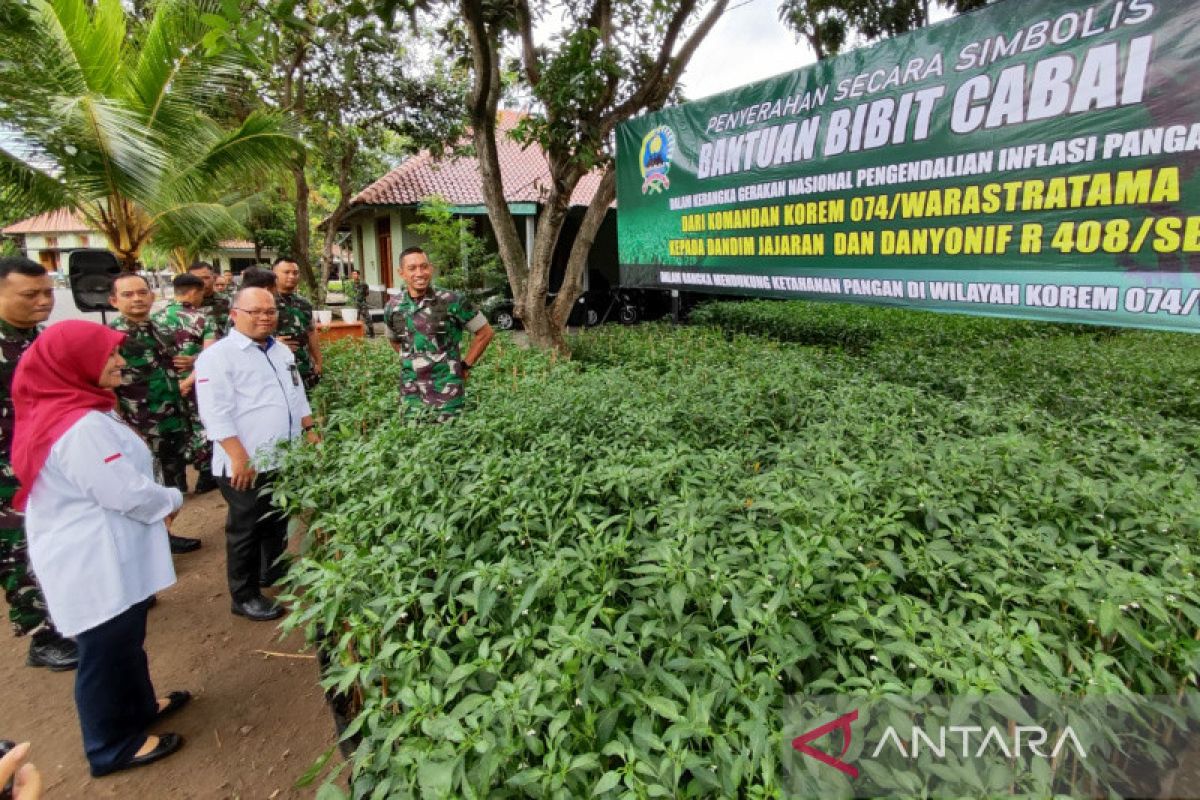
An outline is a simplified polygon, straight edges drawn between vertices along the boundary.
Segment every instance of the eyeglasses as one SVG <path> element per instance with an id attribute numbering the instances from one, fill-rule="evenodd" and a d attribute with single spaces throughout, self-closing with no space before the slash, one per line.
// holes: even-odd
<path id="1" fill-rule="evenodd" d="M 255 318 L 268 318 L 275 317 L 279 314 L 277 309 L 254 310 L 237 307 L 233 309 Z"/>

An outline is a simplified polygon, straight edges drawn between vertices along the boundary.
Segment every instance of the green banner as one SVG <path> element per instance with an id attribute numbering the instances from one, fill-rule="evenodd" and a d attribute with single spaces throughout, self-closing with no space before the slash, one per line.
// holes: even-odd
<path id="1" fill-rule="evenodd" d="M 618 236 L 623 285 L 720 293 L 786 296 L 913 306 L 943 311 L 1191 331 L 1200 328 L 1200 1 L 1112 0 L 1087 4 L 1057 0 L 1005 0 L 984 9 L 784 75 L 633 120 L 618 128 Z"/>

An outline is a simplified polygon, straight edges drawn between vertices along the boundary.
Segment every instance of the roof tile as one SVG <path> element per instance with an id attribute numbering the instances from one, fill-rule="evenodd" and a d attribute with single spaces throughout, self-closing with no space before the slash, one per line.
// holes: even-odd
<path id="1" fill-rule="evenodd" d="M 61 208 L 25 219 L 3 228 L 0 232 L 5 235 L 34 234 L 87 233 L 92 231 L 91 227 L 69 208 Z"/>
<path id="2" fill-rule="evenodd" d="M 351 201 L 351 207 L 367 205 L 414 205 L 438 194 L 452 205 L 485 205 L 477 158 L 464 156 L 436 159 L 426 149 L 407 160 L 356 195 Z M 524 115 L 513 111 L 500 111 L 498 119 L 498 152 L 505 198 L 511 203 L 522 202 L 539 203 L 544 201 L 550 181 L 549 167 L 543 151 L 536 143 L 525 146 L 514 140 L 509 133 Z M 596 169 L 583 177 L 572 194 L 571 205 L 588 205 L 599 185 L 601 173 Z"/>

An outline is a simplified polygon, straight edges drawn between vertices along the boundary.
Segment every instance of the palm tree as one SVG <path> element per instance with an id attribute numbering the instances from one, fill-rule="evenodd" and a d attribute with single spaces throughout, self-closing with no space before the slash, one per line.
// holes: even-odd
<path id="1" fill-rule="evenodd" d="M 67 205 L 107 237 L 108 245 L 127 269 L 137 269 L 142 248 L 157 237 L 160 249 L 174 249 L 182 242 L 205 242 L 243 231 L 234 211 L 299 154 L 301 146 L 283 115 L 264 110 L 252 112 L 238 123 L 223 125 L 224 101 L 240 79 L 243 67 L 233 49 L 218 49 L 216 35 L 204 19 L 221 11 L 215 0 L 161 0 L 144 24 L 127 15 L 119 0 L 25 0 L 0 11 L 0 123 L 16 131 L 22 143 L 37 153 L 31 159 L 0 137 L 0 205 L 33 214 Z"/>

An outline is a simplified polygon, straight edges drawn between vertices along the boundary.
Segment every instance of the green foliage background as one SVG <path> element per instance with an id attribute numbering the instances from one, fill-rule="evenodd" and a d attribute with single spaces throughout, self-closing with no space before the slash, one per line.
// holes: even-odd
<path id="1" fill-rule="evenodd" d="M 355 797 L 779 797 L 787 694 L 1174 692 L 1195 680 L 1200 612 L 1194 602 L 1200 499 L 1196 483 L 1198 341 L 1182 335 L 1079 328 L 858 307 L 761 302 L 712 306 L 696 312 L 699 327 L 594 328 L 571 342 L 575 360 L 561 363 L 501 339 L 471 378 L 469 412 L 452 426 L 422 426 L 398 419 L 396 359 L 384 345 L 330 348 L 317 404 L 327 419 L 325 445 L 292 452 L 276 498 L 310 525 L 309 550 L 290 572 L 296 608 L 287 620 L 332 654 L 324 686 L 351 695 L 362 707 L 349 732 L 363 737 L 352 762 Z"/>
<path id="2" fill-rule="evenodd" d="M 449 289 L 480 289 L 506 286 L 507 280 L 503 266 L 493 246 L 473 232 L 471 220 L 454 216 L 453 209 L 443 197 L 435 196 L 423 202 L 418 211 L 419 220 L 410 227 L 427 241 L 423 246 L 431 262 L 438 271 L 438 283 Z"/>

